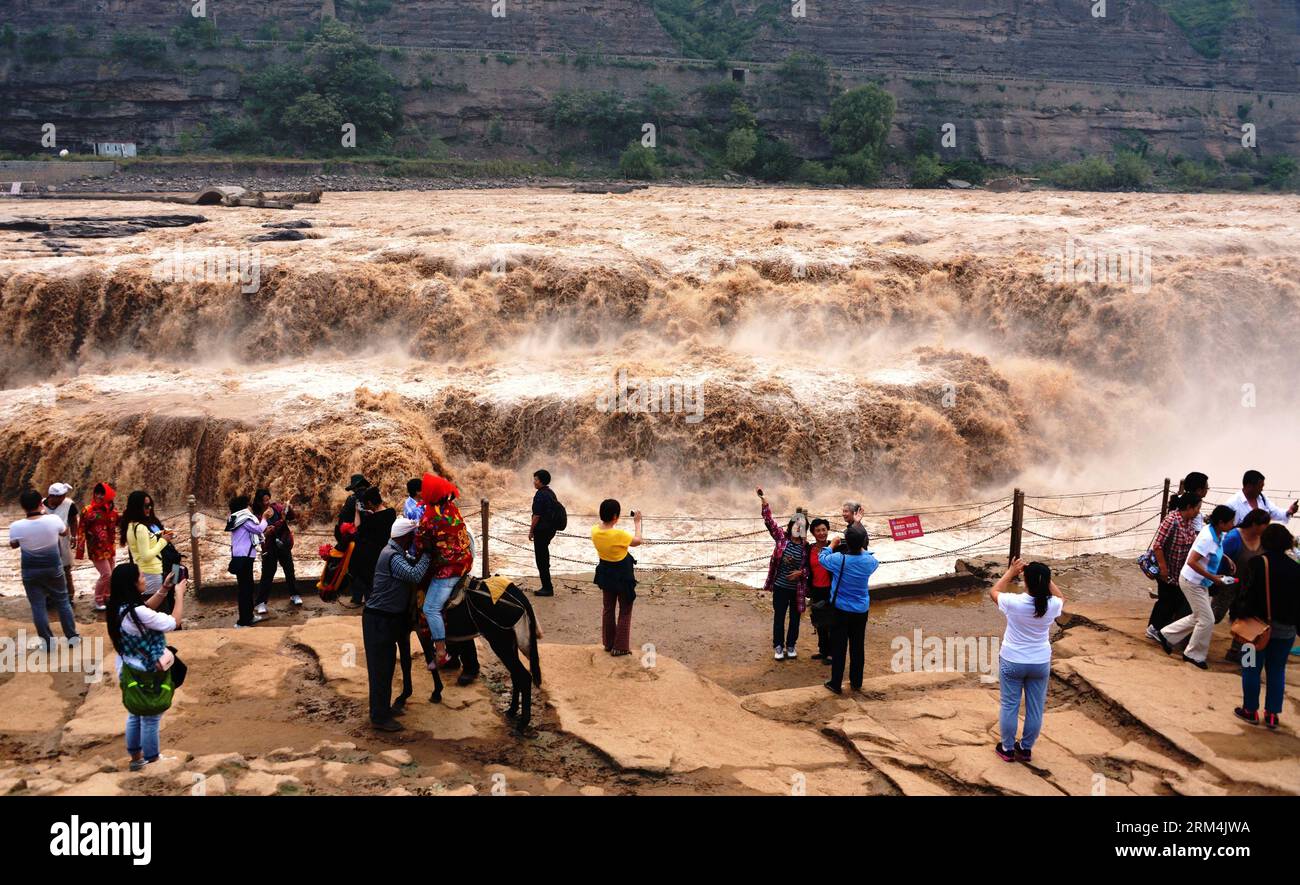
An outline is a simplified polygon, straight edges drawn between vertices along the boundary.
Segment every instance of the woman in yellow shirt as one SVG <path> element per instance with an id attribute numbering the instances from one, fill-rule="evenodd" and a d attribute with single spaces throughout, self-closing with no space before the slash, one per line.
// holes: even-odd
<path id="1" fill-rule="evenodd" d="M 591 537 L 600 560 L 595 571 L 595 582 L 603 593 L 602 639 L 605 650 L 615 656 L 630 655 L 630 620 L 636 582 L 634 570 L 635 560 L 629 553 L 629 548 L 642 545 L 642 513 L 633 511 L 634 533 L 616 527 L 621 514 L 621 504 L 615 499 L 606 499 L 600 504 L 599 513 L 601 523 L 592 527 Z M 617 618 L 614 610 L 617 601 Z"/>
<path id="2" fill-rule="evenodd" d="M 125 510 L 119 522 L 120 541 L 128 547 L 131 559 L 139 568 L 149 595 L 157 593 L 163 582 L 161 553 L 171 540 L 173 533 L 165 529 L 154 513 L 152 498 L 145 491 L 137 490 L 129 494 Z"/>

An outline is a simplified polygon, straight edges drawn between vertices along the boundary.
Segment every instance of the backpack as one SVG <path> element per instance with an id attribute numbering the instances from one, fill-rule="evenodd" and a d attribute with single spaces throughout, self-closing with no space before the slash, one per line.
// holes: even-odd
<path id="1" fill-rule="evenodd" d="M 557 532 L 563 532 L 567 527 L 567 511 L 557 497 L 553 506 L 550 518 L 551 527 Z"/>

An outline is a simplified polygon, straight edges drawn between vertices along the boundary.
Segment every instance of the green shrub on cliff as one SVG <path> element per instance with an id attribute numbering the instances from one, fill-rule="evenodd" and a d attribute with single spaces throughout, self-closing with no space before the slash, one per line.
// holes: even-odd
<path id="1" fill-rule="evenodd" d="M 593 92 L 576 91 L 556 93 L 547 111 L 547 123 L 550 128 L 563 132 L 583 133 L 596 152 L 611 153 L 640 132 L 641 118 L 634 107 L 617 92 L 609 91 Z"/>
<path id="2" fill-rule="evenodd" d="M 114 35 L 112 42 L 111 54 L 116 58 L 136 62 L 147 67 L 160 67 L 165 64 L 167 56 L 167 45 L 162 39 L 140 32 L 121 32 Z"/>
<path id="3" fill-rule="evenodd" d="M 627 178 L 642 180 L 651 180 L 659 178 L 662 172 L 654 149 L 645 146 L 634 140 L 626 148 L 620 157 L 619 164 L 619 170 L 621 175 Z"/>
<path id="4" fill-rule="evenodd" d="M 774 71 L 776 82 L 775 91 L 780 98 L 799 99 L 812 101 L 825 98 L 830 91 L 830 68 L 826 59 L 806 51 L 796 51 L 786 56 Z"/>
<path id="5" fill-rule="evenodd" d="M 932 188 L 937 187 L 944 183 L 947 177 L 945 169 L 936 156 L 929 154 L 922 154 L 915 157 L 913 162 L 909 180 L 913 187 L 922 188 Z"/>
<path id="6" fill-rule="evenodd" d="M 891 127 L 895 104 L 893 96 L 873 83 L 846 91 L 835 98 L 828 113 L 822 119 L 821 128 L 830 143 L 835 165 L 844 169 L 851 182 L 862 184 L 871 184 L 878 180 L 881 173 L 885 143 Z"/>
<path id="7" fill-rule="evenodd" d="M 1143 189 L 1148 186 L 1152 178 L 1152 169 L 1145 159 L 1134 152 L 1121 150 L 1116 153 L 1113 168 L 1113 185 L 1120 188 Z"/>
<path id="8" fill-rule="evenodd" d="M 759 0 L 750 10 L 738 11 L 732 0 L 649 0 L 662 27 L 677 43 L 684 56 L 722 60 L 740 56 L 762 29 L 779 26 L 789 12 L 789 3 L 784 0 Z"/>
<path id="9" fill-rule="evenodd" d="M 280 127 L 300 145 L 319 150 L 327 150 L 338 144 L 344 116 L 330 99 L 315 92 L 304 92 L 284 112 L 280 120 Z"/>
<path id="10" fill-rule="evenodd" d="M 377 60 L 378 53 L 347 26 L 328 18 L 298 61 L 266 66 L 246 81 L 244 107 L 247 119 L 214 123 L 212 142 L 217 147 L 246 150 L 333 153 L 341 152 L 341 127 L 345 123 L 356 125 L 357 147 L 368 151 L 387 150 L 402 125 L 398 82 Z"/>
<path id="11" fill-rule="evenodd" d="M 1185 188 L 1193 190 L 1204 190 L 1214 179 L 1217 171 L 1207 162 L 1200 162 L 1189 159 L 1182 159 L 1175 164 L 1174 168 L 1178 184 Z"/>
<path id="12" fill-rule="evenodd" d="M 1048 171 L 1044 177 L 1059 187 L 1072 190 L 1105 190 L 1113 187 L 1114 175 L 1114 167 L 1106 158 L 1099 156 L 1091 156 L 1076 162 L 1064 164 Z"/>
<path id="13" fill-rule="evenodd" d="M 1266 173 L 1269 185 L 1275 189 L 1282 189 L 1296 184 L 1298 165 L 1296 160 L 1289 156 L 1275 156 L 1268 160 L 1266 166 Z"/>
<path id="14" fill-rule="evenodd" d="M 1250 8 L 1247 0 L 1158 0 L 1158 4 L 1182 30 L 1194 50 L 1206 58 L 1218 58 L 1221 52 L 1221 40 L 1224 33 L 1233 26 L 1236 20 L 1250 13 Z"/>
<path id="15" fill-rule="evenodd" d="M 209 49 L 216 48 L 220 43 L 220 36 L 214 22 L 206 16 L 197 17 L 186 13 L 182 18 L 181 24 L 172 29 L 172 41 L 178 48 L 198 48 Z"/>
<path id="16" fill-rule="evenodd" d="M 57 60 L 61 54 L 61 44 L 60 39 L 49 26 L 45 26 L 28 33 L 22 38 L 20 53 L 24 61 L 35 63 L 49 62 Z"/>
<path id="17" fill-rule="evenodd" d="M 757 153 L 758 139 L 757 129 L 752 128 L 735 128 L 727 135 L 724 161 L 728 168 L 737 171 L 744 171 L 753 161 Z"/>

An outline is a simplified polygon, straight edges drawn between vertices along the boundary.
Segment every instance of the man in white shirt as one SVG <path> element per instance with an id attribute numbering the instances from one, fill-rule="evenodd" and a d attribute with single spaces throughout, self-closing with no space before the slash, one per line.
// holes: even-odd
<path id="1" fill-rule="evenodd" d="M 51 649 L 53 644 L 53 636 L 48 617 L 48 605 L 51 600 L 56 605 L 65 638 L 70 641 L 78 639 L 75 618 L 67 590 L 59 542 L 69 532 L 62 518 L 44 511 L 39 491 L 27 490 L 20 497 L 20 503 L 26 513 L 25 517 L 12 523 L 9 529 L 9 546 L 21 549 L 21 575 L 37 632 Z"/>
<path id="2" fill-rule="evenodd" d="M 66 589 L 70 599 L 75 596 L 72 574 L 74 562 L 73 552 L 77 537 L 79 517 L 79 508 L 68 496 L 71 491 L 71 486 L 57 481 L 49 487 L 47 496 L 43 502 L 46 511 L 60 518 L 68 530 L 60 540 L 60 552 L 63 564 Z"/>
<path id="3" fill-rule="evenodd" d="M 1227 506 L 1232 507 L 1236 515 L 1236 522 L 1238 526 L 1253 509 L 1264 509 L 1275 522 L 1287 523 L 1300 507 L 1300 501 L 1293 502 L 1285 512 L 1268 500 L 1263 493 L 1265 478 L 1258 470 L 1249 470 L 1243 475 L 1242 490 L 1227 502 Z"/>

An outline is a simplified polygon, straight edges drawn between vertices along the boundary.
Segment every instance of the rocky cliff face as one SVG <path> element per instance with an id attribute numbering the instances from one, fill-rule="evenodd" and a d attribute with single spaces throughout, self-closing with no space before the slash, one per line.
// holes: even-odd
<path id="1" fill-rule="evenodd" d="M 419 47 L 383 57 L 402 82 L 407 120 L 456 144 L 474 143 L 493 119 L 505 123 L 504 149 L 543 155 L 555 144 L 541 117 L 551 97 L 561 89 L 613 89 L 632 96 L 657 83 L 684 97 L 703 85 L 730 79 L 731 71 L 662 60 L 682 53 L 649 0 L 503 0 L 504 16 L 493 16 L 494 0 L 352 0 L 332 3 L 319 0 L 207 0 L 207 11 L 222 37 L 237 36 L 253 45 L 212 49 L 172 47 L 164 66 L 110 52 L 114 34 L 169 35 L 188 13 L 192 0 L 7 0 L 2 23 L 17 31 L 17 40 L 0 48 L 0 148 L 38 151 L 41 123 L 56 123 L 62 143 L 76 145 L 83 139 L 130 140 L 169 151 L 182 145 L 184 134 L 238 109 L 248 73 L 293 51 L 286 42 L 315 27 L 329 8 L 378 43 Z M 784 0 L 772 19 L 773 0 L 730 0 L 741 15 L 769 16 L 742 50 L 745 59 L 775 61 L 800 48 L 828 59 L 842 86 L 880 76 L 899 99 L 895 141 L 913 127 L 953 122 L 963 134 L 963 151 L 1017 165 L 1107 151 L 1125 132 L 1139 132 L 1162 150 L 1221 156 L 1236 147 L 1241 119 L 1257 123 L 1264 151 L 1300 153 L 1300 80 L 1300 4 L 1293 0 L 1241 0 L 1241 13 L 1220 28 L 1216 57 L 1198 48 L 1163 7 L 1173 0 L 1109 0 L 1106 18 L 1093 18 L 1089 0 L 806 0 L 806 18 L 792 18 Z M 764 122 L 796 143 L 808 155 L 817 155 L 816 114 L 757 101 Z M 38 59 L 25 50 L 26 34 L 48 25 L 61 38 L 58 53 Z M 586 53 L 597 60 L 580 70 L 547 53 Z M 746 88 L 760 88 L 770 73 L 753 64 Z M 620 55 L 657 58 L 635 66 L 605 60 Z"/>
<path id="2" fill-rule="evenodd" d="M 1300 5 L 1293 0 L 1239 0 L 1240 11 L 1219 26 L 1216 57 L 1205 56 L 1165 9 L 1202 5 L 1193 0 L 1107 0 L 1105 17 L 1094 17 L 1095 0 L 807 0 L 802 17 L 795 17 L 787 0 L 717 0 L 732 6 L 740 17 L 757 16 L 765 23 L 737 57 L 760 60 L 778 59 L 797 48 L 816 52 L 837 66 L 959 71 L 1010 76 L 1290 91 L 1300 87 Z M 655 0 L 366 0 L 336 3 L 331 0 L 207 0 L 208 13 L 222 32 L 253 40 L 274 26 L 285 39 L 317 24 L 326 8 L 377 40 L 388 43 L 512 51 L 545 50 L 672 56 L 683 54 L 657 17 Z M 21 31 L 47 25 L 95 28 L 101 35 L 136 28 L 165 34 L 189 11 L 192 0 L 7 0 L 4 21 Z"/>

